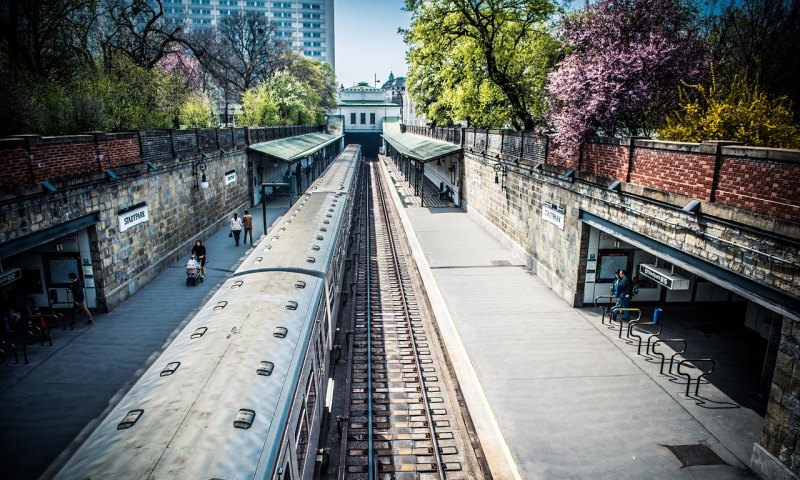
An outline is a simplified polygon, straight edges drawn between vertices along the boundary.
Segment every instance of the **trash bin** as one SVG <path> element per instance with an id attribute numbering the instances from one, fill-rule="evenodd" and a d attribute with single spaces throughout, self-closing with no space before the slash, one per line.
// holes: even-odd
<path id="1" fill-rule="evenodd" d="M 661 308 L 655 308 L 654 310 L 653 319 L 653 323 L 657 323 L 661 321 L 662 314 L 663 312 Z"/>

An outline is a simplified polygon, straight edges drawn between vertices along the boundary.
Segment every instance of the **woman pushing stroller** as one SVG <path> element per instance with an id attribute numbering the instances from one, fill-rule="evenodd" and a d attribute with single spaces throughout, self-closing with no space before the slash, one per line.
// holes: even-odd
<path id="1" fill-rule="evenodd" d="M 206 253 L 206 247 L 204 246 L 202 241 L 198 239 L 193 247 L 191 252 L 192 258 L 196 259 L 197 262 L 199 262 L 199 268 L 198 277 L 201 282 L 203 281 L 205 275 Z M 188 264 L 187 267 L 188 270 Z"/>

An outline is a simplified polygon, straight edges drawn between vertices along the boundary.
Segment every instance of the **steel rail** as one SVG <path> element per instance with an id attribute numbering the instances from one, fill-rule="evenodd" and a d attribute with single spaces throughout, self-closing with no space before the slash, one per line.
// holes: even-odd
<path id="1" fill-rule="evenodd" d="M 420 362 L 418 346 L 415 339 L 414 330 L 408 305 L 406 290 L 403 284 L 403 277 L 400 267 L 400 260 L 398 254 L 398 247 L 393 236 L 397 233 L 391 229 L 392 224 L 389 210 L 386 200 L 382 181 L 379 175 L 374 175 L 376 192 L 381 212 L 389 234 L 387 236 L 394 268 L 394 273 L 397 279 L 406 321 L 410 333 L 409 338 L 412 344 L 415 365 L 419 376 L 420 389 L 423 397 L 423 405 L 433 446 L 433 452 L 436 459 L 437 472 L 440 480 L 445 480 L 443 459 L 441 455 L 433 418 L 430 409 L 430 401 L 426 389 L 422 367 Z"/>

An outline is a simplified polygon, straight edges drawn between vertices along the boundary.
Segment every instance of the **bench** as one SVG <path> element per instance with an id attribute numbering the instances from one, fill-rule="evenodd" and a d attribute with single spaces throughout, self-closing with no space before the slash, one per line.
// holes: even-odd
<path id="1" fill-rule="evenodd" d="M 679 361 L 677 368 L 677 374 L 687 378 L 686 392 L 686 396 L 689 396 L 689 392 L 692 381 L 691 375 L 687 372 L 682 371 L 682 366 L 687 366 L 700 372 L 696 379 L 695 397 L 699 395 L 699 388 L 702 378 L 713 373 L 715 366 L 714 360 L 707 358 L 690 358 Z M 704 369 L 697 365 L 700 364 L 705 364 L 706 368 Z"/>

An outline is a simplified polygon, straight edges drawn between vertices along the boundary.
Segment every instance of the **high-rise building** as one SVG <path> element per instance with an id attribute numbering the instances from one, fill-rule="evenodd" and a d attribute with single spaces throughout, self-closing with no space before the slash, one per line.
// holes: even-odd
<path id="1" fill-rule="evenodd" d="M 261 0 L 161 0 L 165 14 L 168 18 L 183 22 L 188 29 L 217 24 L 223 17 L 241 12 L 255 12 L 265 16 L 274 24 L 276 35 L 286 40 L 294 50 L 308 58 L 328 63 L 335 68 L 334 27 L 334 0 L 271 1 Z"/>

